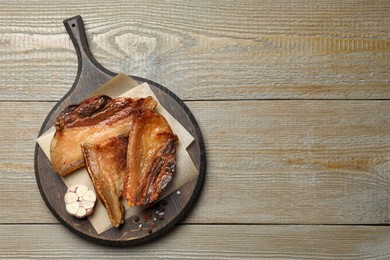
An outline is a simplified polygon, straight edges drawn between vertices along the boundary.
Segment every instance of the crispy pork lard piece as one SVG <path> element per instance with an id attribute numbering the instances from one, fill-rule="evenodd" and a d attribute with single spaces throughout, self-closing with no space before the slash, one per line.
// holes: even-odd
<path id="1" fill-rule="evenodd" d="M 175 171 L 176 163 L 176 150 L 174 145 L 177 139 L 164 117 L 152 110 L 144 110 L 137 113 L 129 134 L 127 157 L 126 174 L 124 180 L 123 196 L 127 201 L 129 206 L 140 206 L 149 204 L 157 200 L 159 195 L 171 180 Z"/>
<path id="2" fill-rule="evenodd" d="M 66 108 L 59 116 L 55 124 L 56 131 L 52 140 L 50 150 L 51 161 L 54 169 L 60 176 L 64 176 L 85 165 L 82 151 L 81 144 L 86 143 L 90 144 L 99 143 L 111 137 L 122 135 L 128 135 L 135 115 L 137 111 L 153 109 L 158 103 L 151 97 L 135 99 L 125 97 L 112 99 L 110 97 L 102 95 L 87 99 L 77 105 L 73 105 Z"/>
<path id="3" fill-rule="evenodd" d="M 110 220 L 113 226 L 118 227 L 124 222 L 125 209 L 121 202 L 121 199 L 123 187 L 123 179 L 125 174 L 126 168 L 127 147 L 128 143 L 128 136 L 121 135 L 117 137 L 112 137 L 98 144 L 82 144 L 82 148 L 87 170 L 92 180 L 95 189 L 108 214 Z"/>

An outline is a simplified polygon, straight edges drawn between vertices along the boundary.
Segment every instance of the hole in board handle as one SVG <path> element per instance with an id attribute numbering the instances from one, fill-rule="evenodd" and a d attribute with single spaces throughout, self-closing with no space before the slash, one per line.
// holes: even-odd
<path id="1" fill-rule="evenodd" d="M 74 23 L 70 26 L 75 27 L 75 24 Z"/>

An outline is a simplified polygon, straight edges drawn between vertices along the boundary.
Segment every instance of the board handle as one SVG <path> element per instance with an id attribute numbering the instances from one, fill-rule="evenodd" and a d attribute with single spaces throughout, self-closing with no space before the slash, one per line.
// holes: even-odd
<path id="1" fill-rule="evenodd" d="M 89 92 L 96 88 L 96 86 L 100 86 L 117 74 L 112 72 L 105 68 L 100 64 L 96 61 L 91 52 L 89 47 L 82 17 L 79 15 L 66 19 L 63 22 L 68 33 L 74 45 L 77 54 L 78 60 L 78 70 L 76 79 L 73 87 L 77 89 L 79 84 L 81 88 L 87 88 L 90 86 L 94 89 L 83 89 L 83 92 Z"/>

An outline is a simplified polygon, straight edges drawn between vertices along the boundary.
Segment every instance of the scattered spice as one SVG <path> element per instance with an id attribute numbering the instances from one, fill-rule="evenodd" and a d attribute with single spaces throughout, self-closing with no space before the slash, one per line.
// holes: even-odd
<path id="1" fill-rule="evenodd" d="M 139 224 L 138 229 L 140 232 L 142 230 L 143 226 L 142 224 Z"/>
<path id="2" fill-rule="evenodd" d="M 166 200 L 162 200 L 160 205 L 156 204 L 155 204 L 153 208 L 150 208 L 145 215 L 141 216 L 142 219 L 143 217 L 144 223 L 139 223 L 138 226 L 138 231 L 142 231 L 143 230 L 148 232 L 149 234 L 153 232 L 153 228 L 155 228 L 157 220 L 163 220 L 165 215 L 165 206 L 168 204 Z M 132 217 L 135 222 L 140 222 L 140 217 L 136 215 Z M 179 195 L 182 193 L 179 191 L 175 192 Z M 154 212 L 156 214 L 153 214 L 153 210 Z"/>

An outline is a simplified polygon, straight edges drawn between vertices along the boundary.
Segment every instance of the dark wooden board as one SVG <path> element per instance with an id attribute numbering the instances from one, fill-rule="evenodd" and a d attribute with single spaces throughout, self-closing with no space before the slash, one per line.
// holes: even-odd
<path id="1" fill-rule="evenodd" d="M 41 194 L 48 207 L 57 219 L 72 231 L 86 239 L 100 244 L 112 246 L 130 246 L 145 243 L 162 236 L 187 215 L 193 206 L 200 192 L 204 181 L 206 164 L 205 149 L 200 129 L 194 117 L 186 105 L 172 92 L 155 82 L 139 77 L 131 77 L 139 83 L 148 83 L 162 105 L 194 136 L 195 140 L 187 149 L 193 161 L 199 172 L 199 176 L 179 188 L 180 196 L 176 191 L 172 193 L 163 200 L 153 205 L 139 214 L 140 221 L 136 221 L 132 218 L 127 219 L 120 228 L 112 228 L 100 234 L 96 232 L 87 218 L 79 220 L 66 213 L 63 198 L 66 191 L 66 186 L 61 179 L 53 170 L 49 160 L 37 144 L 35 151 L 35 171 L 37 183 Z M 92 92 L 116 75 L 102 66 L 94 59 L 88 46 L 86 34 L 81 16 L 76 16 L 63 21 L 66 29 L 76 49 L 79 64 L 77 76 L 71 89 L 57 104 L 48 115 L 41 128 L 39 135 L 48 130 L 53 124 L 61 111 L 69 105 L 78 103 L 84 99 Z M 165 214 L 163 219 L 157 219 L 151 233 L 147 232 L 156 210 L 160 210 L 164 209 Z M 140 232 L 137 228 L 141 222 L 144 227 Z M 144 219 L 145 215 L 149 218 L 146 223 Z"/>

